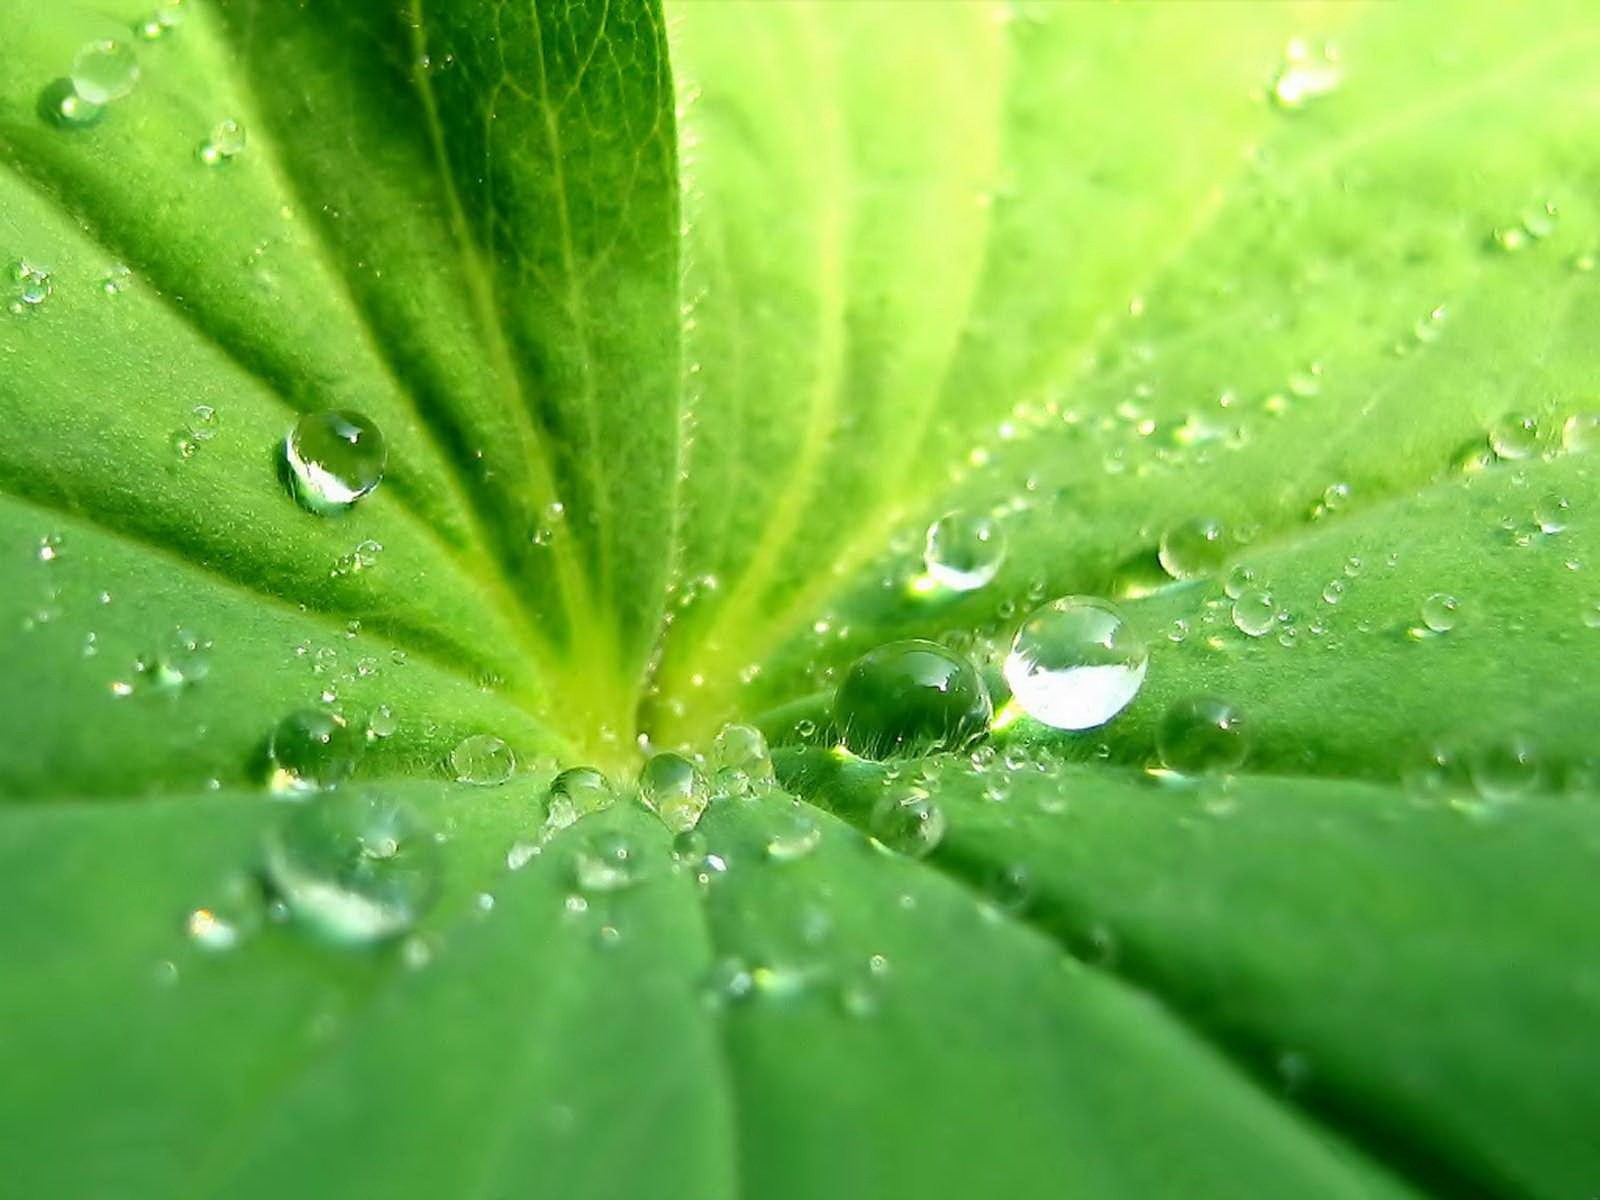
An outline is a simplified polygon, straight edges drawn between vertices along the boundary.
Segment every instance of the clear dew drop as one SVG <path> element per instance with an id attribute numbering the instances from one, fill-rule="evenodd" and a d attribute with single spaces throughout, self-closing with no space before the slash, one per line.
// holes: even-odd
<path id="1" fill-rule="evenodd" d="M 1183 775 L 1232 772 L 1245 762 L 1249 749 L 1248 724 L 1235 706 L 1218 697 L 1201 695 L 1177 700 L 1167 708 L 1157 729 L 1156 740 L 1158 754 L 1163 767 Z"/>
<path id="2" fill-rule="evenodd" d="M 759 729 L 746 724 L 732 723 L 723 727 L 712 742 L 710 763 L 720 786 L 727 785 L 730 791 L 740 793 L 747 791 L 750 785 L 767 783 L 774 778 L 774 769 L 766 739 Z"/>
<path id="3" fill-rule="evenodd" d="M 165 0 L 145 17 L 135 22 L 133 31 L 141 38 L 148 41 L 158 40 L 182 25 L 185 15 L 184 0 Z"/>
<path id="4" fill-rule="evenodd" d="M 42 306 L 53 294 L 54 288 L 51 270 L 31 260 L 22 259 L 14 262 L 8 271 L 11 290 L 9 308 L 14 315 Z"/>
<path id="5" fill-rule="evenodd" d="M 919 639 L 889 643 L 868 652 L 853 664 L 834 697 L 834 715 L 848 749 L 862 757 L 878 759 L 964 748 L 986 732 L 992 715 L 991 699 L 976 669 L 966 658 L 939 644 Z"/>
<path id="6" fill-rule="evenodd" d="M 1173 579 L 1184 580 L 1208 576 L 1220 569 L 1228 553 L 1224 527 L 1216 518 L 1200 517 L 1191 519 L 1170 527 L 1160 536 L 1157 554 L 1160 565 Z"/>
<path id="7" fill-rule="evenodd" d="M 361 414 L 347 409 L 303 414 L 285 439 L 284 454 L 297 500 L 309 510 L 321 514 L 340 512 L 372 492 L 382 479 L 386 463 L 385 441 L 377 426 Z"/>
<path id="8" fill-rule="evenodd" d="M 485 733 L 467 736 L 451 750 L 449 758 L 450 767 L 457 782 L 484 787 L 498 786 L 509 780 L 516 766 L 515 754 L 509 745 L 497 736 Z"/>
<path id="9" fill-rule="evenodd" d="M 196 157 L 206 166 L 218 166 L 228 163 L 244 152 L 246 145 L 246 133 L 242 124 L 232 119 L 225 119 L 214 126 L 209 135 L 196 149 Z"/>
<path id="10" fill-rule="evenodd" d="M 579 766 L 567 769 L 561 772 L 552 780 L 545 799 L 545 829 L 551 833 L 569 826 L 583 817 L 610 807 L 616 797 L 604 774 L 595 768 Z"/>
<path id="11" fill-rule="evenodd" d="M 652 756 L 641 769 L 639 780 L 640 797 L 653 809 L 664 824 L 675 833 L 694 829 L 708 802 L 704 780 L 694 762 L 683 755 L 671 752 L 662 752 Z"/>
<path id="12" fill-rule="evenodd" d="M 574 882 L 581 893 L 588 894 L 616 892 L 632 886 L 639 880 L 634 847 L 626 836 L 616 831 L 605 831 L 591 836 L 580 846 L 573 859 Z"/>
<path id="13" fill-rule="evenodd" d="M 1052 601 L 1031 613 L 1015 636 L 1002 670 L 1017 705 L 1029 716 L 1053 728 L 1075 730 L 1092 728 L 1108 722 L 1133 700 L 1142 685 L 1148 665 L 1148 646 L 1125 622 L 1120 612 L 1106 600 L 1084 596 L 1069 596 Z"/>
<path id="14" fill-rule="evenodd" d="M 296 808 L 267 835 L 265 851 L 266 876 L 295 919 L 332 941 L 360 945 L 392 938 L 409 930 L 436 899 L 439 881 L 438 844 L 407 807 L 389 798 L 332 793 L 319 796 Z"/>
<path id="15" fill-rule="evenodd" d="M 823 830 L 815 818 L 797 803 L 775 818 L 764 847 L 766 856 L 771 861 L 783 863 L 795 861 L 809 856 L 821 842 Z"/>
<path id="16" fill-rule="evenodd" d="M 886 783 L 870 814 L 869 827 L 872 837 L 890 850 L 915 858 L 925 857 L 937 847 L 946 835 L 947 823 L 944 812 L 923 788 L 891 781 Z"/>
<path id="17" fill-rule="evenodd" d="M 1533 790 L 1540 781 L 1541 763 L 1536 747 L 1519 734 L 1490 741 L 1476 748 L 1468 757 L 1468 772 L 1473 788 L 1482 799 L 1493 802 L 1514 800 Z"/>
<path id="18" fill-rule="evenodd" d="M 103 105 L 127 96 L 138 83 L 140 76 L 139 62 L 131 46 L 124 42 L 107 38 L 86 43 L 77 53 L 72 64 L 71 82 L 78 96 L 92 104 Z"/>
<path id="19" fill-rule="evenodd" d="M 1265 636 L 1277 627 L 1279 616 L 1278 606 L 1272 595 L 1264 589 L 1252 587 L 1245 590 L 1234 600 L 1231 610 L 1231 619 L 1236 628 L 1248 636 L 1255 638 Z"/>
<path id="20" fill-rule="evenodd" d="M 384 739 L 394 735 L 398 728 L 398 720 L 389 705 L 380 705 L 369 714 L 367 723 L 366 734 L 369 741 Z"/>
<path id="21" fill-rule="evenodd" d="M 1342 579 L 1334 579 L 1328 581 L 1322 589 L 1321 594 L 1323 602 L 1331 606 L 1335 606 L 1342 602 L 1348 587 Z"/>
<path id="22" fill-rule="evenodd" d="M 191 686 L 209 675 L 212 641 L 186 628 L 178 627 L 167 637 L 161 649 L 148 663 L 148 671 L 152 682 L 163 688 L 174 689 Z"/>
<path id="23" fill-rule="evenodd" d="M 1600 629 L 1600 600 L 1595 600 L 1586 605 L 1582 614 L 1582 622 L 1587 629 Z"/>
<path id="24" fill-rule="evenodd" d="M 105 114 L 105 106 L 86 99 L 80 94 L 71 79 L 63 77 L 52 82 L 40 92 L 37 103 L 37 110 L 42 119 L 51 125 L 64 130 L 84 129 L 97 123 Z"/>
<path id="25" fill-rule="evenodd" d="M 1587 412 L 1570 415 L 1564 422 L 1562 428 L 1562 448 L 1569 453 L 1588 453 L 1600 450 L 1600 412 Z"/>
<path id="26" fill-rule="evenodd" d="M 348 778 L 361 758 L 365 742 L 364 737 L 350 726 L 341 714 L 327 709 L 305 709 L 290 714 L 281 720 L 271 735 L 268 750 L 271 767 L 268 786 L 275 792 L 307 792 L 334 786 Z"/>
<path id="27" fill-rule="evenodd" d="M 1224 584 L 1224 592 L 1229 599 L 1236 599 L 1253 585 L 1256 577 L 1254 570 L 1246 565 L 1237 565 L 1229 573 Z"/>
<path id="28" fill-rule="evenodd" d="M 1548 535 L 1564 532 L 1570 525 L 1572 514 L 1572 508 L 1569 500 L 1563 495 L 1554 492 L 1543 495 L 1535 505 L 1532 515 L 1535 523 L 1541 532 Z"/>
<path id="29" fill-rule="evenodd" d="M 981 588 L 993 580 L 1005 560 L 1006 542 L 1004 530 L 994 518 L 985 514 L 956 511 L 948 513 L 936 520 L 927 530 L 924 549 L 924 564 L 928 577 L 936 584 L 952 591 L 965 592 Z"/>
<path id="30" fill-rule="evenodd" d="M 1428 596 L 1421 604 L 1420 613 L 1423 624 L 1430 633 L 1443 634 L 1455 628 L 1458 622 L 1461 603 L 1455 596 L 1442 592 L 1437 592 Z"/>
<path id="31" fill-rule="evenodd" d="M 1495 455 L 1502 460 L 1522 460 L 1535 455 L 1539 449 L 1540 428 L 1537 419 L 1531 415 L 1514 413 L 1502 416 L 1491 427 L 1488 434 L 1489 444 Z"/>

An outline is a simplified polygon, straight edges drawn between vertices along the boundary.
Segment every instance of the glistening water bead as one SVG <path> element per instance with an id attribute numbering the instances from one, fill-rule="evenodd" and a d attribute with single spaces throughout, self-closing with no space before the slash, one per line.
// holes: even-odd
<path id="1" fill-rule="evenodd" d="M 1067 596 L 1036 609 L 1019 629 L 1002 669 L 1017 704 L 1032 718 L 1058 729 L 1081 730 L 1105 724 L 1132 701 L 1142 685 L 1148 665 L 1147 644 L 1129 628 L 1118 610 L 1107 601 L 1088 596 Z"/>
<path id="2" fill-rule="evenodd" d="M 1170 527 L 1162 534 L 1158 547 L 1158 559 L 1165 572 L 1176 580 L 1187 580 L 1211 575 L 1222 567 L 1227 551 L 1223 524 L 1214 518 L 1201 517 L 1191 519 Z"/>
<path id="3" fill-rule="evenodd" d="M 126 96 L 134 89 L 141 75 L 136 55 L 128 44 L 111 39 L 102 39 L 85 44 L 77 53 L 72 66 L 71 81 L 78 96 L 92 105 L 103 105 Z"/>
<path id="4" fill-rule="evenodd" d="M 846 746 L 860 756 L 877 759 L 964 748 L 987 730 L 992 714 L 991 700 L 977 671 L 967 659 L 938 643 L 915 639 L 884 644 L 862 656 L 851 668 L 835 695 L 834 712 Z"/>
<path id="5" fill-rule="evenodd" d="M 376 425 L 364 415 L 350 410 L 332 410 L 303 414 L 285 439 L 284 456 L 290 471 L 296 497 L 309 510 L 322 514 L 342 511 L 373 491 L 382 479 L 386 463 L 385 440 Z"/>
<path id="6" fill-rule="evenodd" d="M 364 749 L 363 735 L 349 726 L 341 715 L 326 710 L 306 709 L 291 714 L 282 719 L 273 731 L 267 750 L 273 770 L 269 782 L 272 790 L 280 792 L 309 791 L 336 785 L 351 774 Z"/>
<path id="7" fill-rule="evenodd" d="M 1247 727 L 1239 711 L 1225 700 L 1212 696 L 1195 696 L 1178 700 L 1168 707 L 1157 730 L 1156 741 L 1161 764 L 1169 770 L 1186 775 L 1232 771 L 1242 765 L 1248 753 Z"/>
<path id="8" fill-rule="evenodd" d="M 269 833 L 264 851 L 268 880 L 297 919 L 332 941 L 360 945 L 390 938 L 407 931 L 436 899 L 439 878 L 436 842 L 406 807 L 391 799 L 330 794 L 299 807 Z"/>
<path id="9" fill-rule="evenodd" d="M 491 734 L 477 734 L 465 738 L 454 747 L 450 754 L 450 766 L 458 782 L 479 786 L 495 786 L 505 783 L 511 776 L 515 768 L 515 754 L 503 739 Z"/>
<path id="10" fill-rule="evenodd" d="M 956 511 L 945 514 L 932 524 L 927 531 L 924 549 L 924 563 L 928 577 L 942 587 L 959 592 L 980 589 L 994 579 L 1004 561 L 1006 546 L 1004 531 L 995 519 L 985 514 Z"/>

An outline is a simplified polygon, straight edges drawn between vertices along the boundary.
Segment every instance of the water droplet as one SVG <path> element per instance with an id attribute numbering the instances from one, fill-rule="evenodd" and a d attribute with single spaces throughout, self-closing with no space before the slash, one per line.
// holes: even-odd
<path id="1" fill-rule="evenodd" d="M 815 818 L 797 803 L 775 819 L 765 846 L 767 859 L 778 862 L 790 862 L 804 858 L 815 850 L 822 838 L 822 830 Z"/>
<path id="2" fill-rule="evenodd" d="M 206 166 L 218 166 L 229 162 L 244 151 L 246 144 L 245 128 L 236 120 L 226 119 L 214 126 L 208 138 L 197 147 L 196 156 Z"/>
<path id="3" fill-rule="evenodd" d="M 1175 579 L 1182 580 L 1198 578 L 1212 574 L 1222 567 L 1227 551 L 1222 522 L 1213 518 L 1201 517 L 1188 520 L 1167 529 L 1161 536 L 1158 548 L 1158 559 L 1164 570 Z"/>
<path id="4" fill-rule="evenodd" d="M 1449 593 L 1438 592 L 1430 595 L 1422 603 L 1420 613 L 1423 623 L 1429 631 L 1435 634 L 1441 634 L 1449 631 L 1457 625 L 1460 606 L 1460 601 Z"/>
<path id="5" fill-rule="evenodd" d="M 591 836 L 579 849 L 574 857 L 574 876 L 577 887 L 583 893 L 607 893 L 622 890 L 637 882 L 637 867 L 631 842 L 620 832 L 606 831 Z"/>
<path id="6" fill-rule="evenodd" d="M 889 643 L 866 653 L 852 666 L 835 697 L 834 712 L 846 746 L 863 757 L 878 758 L 962 749 L 986 731 L 993 712 L 986 689 L 974 666 L 962 656 L 936 643 L 918 639 Z"/>
<path id="7" fill-rule="evenodd" d="M 1278 622 L 1279 610 L 1275 600 L 1268 591 L 1258 588 L 1249 588 L 1234 600 L 1231 611 L 1232 621 L 1236 628 L 1250 637 L 1261 637 L 1274 630 Z"/>
<path id="8" fill-rule="evenodd" d="M 266 836 L 265 858 L 268 879 L 295 917 L 333 941 L 363 945 L 408 931 L 436 897 L 439 879 L 436 842 L 407 807 L 391 799 L 328 793 L 296 808 Z"/>
<path id="9" fill-rule="evenodd" d="M 702 989 L 708 1003 L 715 1007 L 741 1002 L 751 997 L 755 990 L 755 983 L 749 967 L 743 958 L 736 956 L 730 956 L 717 960 L 708 973 Z"/>
<path id="10" fill-rule="evenodd" d="M 1128 627 L 1118 610 L 1106 601 L 1088 596 L 1067 596 L 1036 609 L 1018 630 L 1002 669 L 1017 704 L 1032 718 L 1057 729 L 1081 730 L 1105 724 L 1130 703 L 1142 685 L 1148 665 L 1148 646 Z"/>
<path id="11" fill-rule="evenodd" d="M 78 95 L 91 104 L 102 105 L 129 95 L 139 81 L 140 70 L 136 55 L 129 44 L 113 39 L 99 39 L 83 46 L 74 58 L 71 74 L 71 82 Z"/>
<path id="12" fill-rule="evenodd" d="M 10 311 L 17 314 L 42 305 L 54 293 L 51 273 L 47 268 L 28 260 L 18 260 L 12 264 L 9 274 L 12 285 Z"/>
<path id="13" fill-rule="evenodd" d="M 720 785 L 729 783 L 731 791 L 744 792 L 750 783 L 764 783 L 774 778 L 774 769 L 766 740 L 760 731 L 753 726 L 735 723 L 724 726 L 713 741 L 710 758 Z"/>
<path id="14" fill-rule="evenodd" d="M 311 511 L 324 514 L 343 510 L 370 493 L 381 482 L 386 462 L 386 450 L 383 435 L 369 419 L 351 410 L 312 412 L 301 417 L 285 440 L 284 451 L 297 499 Z"/>
<path id="15" fill-rule="evenodd" d="M 548 830 L 553 831 L 565 828 L 585 816 L 610 807 L 614 800 L 614 794 L 605 776 L 598 770 L 588 767 L 575 767 L 559 772 L 552 781 L 545 802 L 545 823 Z"/>
<path id="16" fill-rule="evenodd" d="M 1506 414 L 1491 426 L 1488 436 L 1490 446 L 1496 456 L 1504 460 L 1518 460 L 1530 457 L 1538 452 L 1540 429 L 1535 417 L 1525 414 Z"/>
<path id="17" fill-rule="evenodd" d="M 185 934 L 200 948 L 210 951 L 223 951 L 232 949 L 259 930 L 264 921 L 264 905 L 259 885 L 256 880 L 244 875 L 236 875 L 226 881 L 215 897 L 209 899 L 206 905 L 191 910 L 184 919 Z"/>
<path id="18" fill-rule="evenodd" d="M 182 25 L 184 17 L 184 0 L 166 0 L 149 15 L 137 21 L 134 26 L 134 32 L 140 37 L 149 41 L 157 40 Z"/>
<path id="19" fill-rule="evenodd" d="M 369 716 L 367 724 L 367 736 L 369 740 L 378 740 L 392 736 L 397 730 L 399 722 L 388 705 L 379 705 Z"/>
<path id="20" fill-rule="evenodd" d="M 210 666 L 211 641 L 189 630 L 179 627 L 169 636 L 160 652 L 150 662 L 149 669 L 152 679 L 157 685 L 168 688 L 179 688 L 199 682 L 207 676 Z"/>
<path id="21" fill-rule="evenodd" d="M 1211 696 L 1196 696 L 1178 700 L 1168 707 L 1157 730 L 1156 743 L 1161 762 L 1169 770 L 1186 775 L 1231 772 L 1242 765 L 1248 753 L 1248 727 L 1238 709 L 1227 701 Z"/>
<path id="22" fill-rule="evenodd" d="M 1241 564 L 1233 568 L 1229 573 L 1224 584 L 1224 591 L 1229 599 L 1236 599 L 1252 586 L 1256 577 L 1254 570 L 1247 566 Z"/>
<path id="23" fill-rule="evenodd" d="M 1584 608 L 1582 620 L 1585 626 L 1591 629 L 1600 629 L 1600 601 L 1593 601 Z"/>
<path id="24" fill-rule="evenodd" d="M 1342 508 L 1349 500 L 1352 490 L 1350 484 L 1343 482 L 1336 482 L 1327 486 L 1318 501 L 1312 508 L 1310 515 L 1312 520 L 1320 520 Z"/>
<path id="25" fill-rule="evenodd" d="M 641 798 L 651 807 L 670 830 L 681 832 L 694 828 L 706 806 L 707 800 L 703 778 L 691 760 L 677 753 L 664 752 L 653 755 L 640 771 L 639 784 Z"/>
<path id="26" fill-rule="evenodd" d="M 359 762 L 365 741 L 338 713 L 323 709 L 304 709 L 286 716 L 273 731 L 269 746 L 269 755 L 273 769 L 268 783 L 276 792 L 301 792 L 334 786 L 348 777 Z"/>
<path id="27" fill-rule="evenodd" d="M 1515 735 L 1491 741 L 1480 747 L 1469 757 L 1468 768 L 1473 787 L 1481 798 L 1491 801 L 1503 801 L 1518 798 L 1533 789 L 1539 781 L 1541 768 L 1537 750 L 1526 738 Z"/>
<path id="28" fill-rule="evenodd" d="M 871 812 L 869 825 L 872 836 L 883 845 L 899 853 L 917 858 L 925 857 L 941 842 L 946 832 L 947 824 L 943 811 L 922 788 L 889 782 L 875 804 Z"/>
<path id="29" fill-rule="evenodd" d="M 1341 579 L 1335 579 L 1327 582 L 1322 589 L 1321 595 L 1324 602 L 1330 605 L 1338 605 L 1344 597 L 1346 590 L 1346 585 Z"/>
<path id="30" fill-rule="evenodd" d="M 1006 550 L 1005 534 L 998 522 L 986 514 L 959 512 L 946 513 L 929 527 L 925 538 L 924 563 L 929 578 L 939 585 L 954 591 L 963 592 L 980 589 L 994 579 L 1003 562 Z"/>
<path id="31" fill-rule="evenodd" d="M 85 128 L 94 124 L 105 114 L 104 105 L 93 103 L 80 95 L 70 78 L 60 78 L 45 87 L 38 96 L 37 110 L 42 119 L 56 127 L 69 130 Z"/>
<path id="32" fill-rule="evenodd" d="M 504 740 L 492 734 L 477 734 L 466 737 L 453 748 L 450 754 L 450 766 L 457 782 L 487 787 L 504 784 L 512 775 L 516 764 L 515 754 Z"/>
<path id="33" fill-rule="evenodd" d="M 1600 412 L 1588 412 L 1571 415 L 1567 418 L 1562 427 L 1562 446 L 1568 453 L 1585 453 L 1600 450 Z"/>
<path id="34" fill-rule="evenodd" d="M 1304 38 L 1290 39 L 1285 49 L 1284 60 L 1272 82 L 1271 97 L 1277 107 L 1287 110 L 1297 110 L 1311 100 L 1332 93 L 1343 81 L 1343 71 L 1331 46 L 1323 45 L 1315 50 Z"/>
<path id="35" fill-rule="evenodd" d="M 1571 515 L 1571 504 L 1565 497 L 1556 493 L 1546 493 L 1537 503 L 1533 512 L 1533 517 L 1541 532 L 1548 534 L 1555 534 L 1565 531 L 1569 526 Z"/>

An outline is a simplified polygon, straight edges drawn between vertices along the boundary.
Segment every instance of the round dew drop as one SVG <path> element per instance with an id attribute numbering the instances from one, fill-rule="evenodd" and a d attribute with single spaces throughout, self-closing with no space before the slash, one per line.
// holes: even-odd
<path id="1" fill-rule="evenodd" d="M 1105 600 L 1083 596 L 1068 596 L 1051 602 L 1034 611 L 1019 629 L 1002 669 L 1017 704 L 1032 718 L 1057 729 L 1082 730 L 1105 724 L 1132 701 L 1142 685 L 1148 665 L 1148 647 L 1127 625 L 1118 610 Z"/>
<path id="2" fill-rule="evenodd" d="M 890 785 L 875 803 L 869 819 L 869 828 L 872 836 L 889 849 L 911 857 L 921 858 L 932 852 L 943 839 L 947 828 L 946 818 L 941 808 L 921 789 L 903 785 Z"/>
<path id="3" fill-rule="evenodd" d="M 1496 421 L 1489 431 L 1489 443 L 1496 456 L 1505 460 L 1521 460 L 1532 456 L 1539 451 L 1539 425 L 1534 417 L 1524 414 L 1507 414 Z"/>
<path id="4" fill-rule="evenodd" d="M 458 782 L 480 786 L 497 786 L 503 784 L 511 777 L 516 765 L 515 754 L 503 739 L 491 734 L 476 734 L 464 739 L 454 747 L 450 754 L 450 766 Z"/>
<path id="5" fill-rule="evenodd" d="M 937 584 L 952 591 L 963 592 L 979 589 L 993 580 L 1004 561 L 1006 550 L 1005 534 L 998 522 L 989 515 L 959 512 L 946 513 L 929 527 L 925 539 L 924 562 L 927 575 Z"/>
<path id="6" fill-rule="evenodd" d="M 321 514 L 343 511 L 373 491 L 382 479 L 386 463 L 386 443 L 377 426 L 362 414 L 348 410 L 334 410 L 303 414 L 286 438 L 284 452 L 297 499 L 309 510 Z"/>
<path id="7" fill-rule="evenodd" d="M 614 794 L 604 774 L 596 769 L 588 767 L 574 767 L 560 772 L 551 782 L 545 803 L 545 825 L 552 830 L 565 828 L 582 817 L 609 807 L 614 802 Z"/>
<path id="8" fill-rule="evenodd" d="M 271 789 L 278 792 L 304 792 L 335 786 L 352 773 L 364 750 L 364 735 L 350 727 L 339 714 L 325 710 L 307 709 L 287 715 L 273 730 L 268 749 L 272 770 L 269 782 Z"/>
<path id="9" fill-rule="evenodd" d="M 808 856 L 821 843 L 822 831 L 815 819 L 797 804 L 776 819 L 765 846 L 766 858 L 776 862 L 791 862 Z"/>
<path id="10" fill-rule="evenodd" d="M 1423 623 L 1430 632 L 1440 634 L 1450 631 L 1457 624 L 1460 602 L 1457 598 L 1447 593 L 1439 592 L 1428 596 L 1421 605 L 1420 613 Z"/>
<path id="11" fill-rule="evenodd" d="M 139 81 L 140 70 L 136 55 L 128 44 L 112 39 L 100 39 L 84 45 L 75 56 L 71 73 L 71 82 L 78 96 L 92 105 L 103 105 L 129 95 Z"/>
<path id="12" fill-rule="evenodd" d="M 733 790 L 745 790 L 743 785 L 771 781 L 774 776 L 774 769 L 767 742 L 763 734 L 753 726 L 735 723 L 723 727 L 713 741 L 710 758 L 712 766 L 720 779 L 730 779 L 736 786 Z"/>
<path id="13" fill-rule="evenodd" d="M 1161 536 L 1158 547 L 1158 559 L 1165 572 L 1175 580 L 1185 580 L 1208 576 L 1220 569 L 1226 556 L 1226 546 L 1223 525 L 1217 519 L 1201 517 L 1188 520 L 1168 528 Z"/>
<path id="14" fill-rule="evenodd" d="M 1157 730 L 1156 745 L 1162 765 L 1172 771 L 1185 775 L 1232 772 L 1242 765 L 1248 754 L 1247 724 L 1236 707 L 1214 696 L 1197 696 L 1178 700 L 1168 707 Z"/>
<path id="15" fill-rule="evenodd" d="M 976 669 L 966 658 L 937 643 L 915 639 L 884 644 L 862 656 L 850 669 L 835 696 L 834 713 L 846 747 L 860 756 L 877 759 L 964 748 L 986 731 L 992 716 L 990 697 Z"/>
<path id="16" fill-rule="evenodd" d="M 439 876 L 436 843 L 407 808 L 394 801 L 375 797 L 329 794 L 296 809 L 267 835 L 265 857 L 268 880 L 296 918 L 331 940 L 348 944 L 364 944 L 390 938 L 409 930 L 437 897 Z"/>
<path id="17" fill-rule="evenodd" d="M 208 138 L 197 147 L 196 156 L 206 166 L 217 166 L 227 163 L 242 153 L 246 146 L 246 134 L 243 125 L 231 118 L 220 122 L 214 127 Z"/>
<path id="18" fill-rule="evenodd" d="M 682 755 L 663 751 L 651 757 L 640 771 L 639 784 L 641 796 L 670 830 L 681 833 L 694 828 L 706 806 L 707 800 L 703 778 L 693 762 Z"/>
<path id="19" fill-rule="evenodd" d="M 1270 593 L 1258 588 L 1249 588 L 1242 592 L 1234 601 L 1231 612 L 1232 620 L 1236 628 L 1250 637 L 1261 637 L 1274 630 L 1278 619 L 1278 607 Z"/>

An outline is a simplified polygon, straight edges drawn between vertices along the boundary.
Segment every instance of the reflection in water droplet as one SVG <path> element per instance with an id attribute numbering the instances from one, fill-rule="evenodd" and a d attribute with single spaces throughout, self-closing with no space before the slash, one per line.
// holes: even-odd
<path id="1" fill-rule="evenodd" d="M 951 512 L 941 517 L 929 527 L 925 538 L 924 563 L 929 578 L 942 587 L 961 592 L 980 589 L 994 579 L 1004 560 L 1006 548 L 1004 531 L 993 517 L 981 513 Z"/>
<path id="2" fill-rule="evenodd" d="M 349 410 L 307 413 L 300 418 L 285 440 L 284 452 L 297 499 L 310 511 L 325 514 L 344 510 L 371 492 L 381 482 L 386 462 L 386 446 L 381 432 L 367 417 Z"/>
<path id="3" fill-rule="evenodd" d="M 1563 424 L 1562 433 L 1562 448 L 1569 453 L 1586 453 L 1600 450 L 1600 412 L 1588 412 L 1570 415 Z"/>
<path id="4" fill-rule="evenodd" d="M 511 777 L 516 765 L 515 753 L 503 739 L 491 734 L 477 734 L 465 738 L 454 747 L 450 754 L 450 766 L 458 782 L 484 787 L 501 785 Z"/>
<path id="5" fill-rule="evenodd" d="M 1225 700 L 1211 696 L 1196 696 L 1178 700 L 1168 707 L 1157 730 L 1157 749 L 1162 764 L 1171 771 L 1187 775 L 1231 772 L 1242 765 L 1248 753 L 1247 726 L 1238 710 Z"/>
<path id="6" fill-rule="evenodd" d="M 348 725 L 340 714 L 324 709 L 308 709 L 295 712 L 282 719 L 274 730 L 269 745 L 269 756 L 273 769 L 268 783 L 276 792 L 301 792 L 334 786 L 349 777 L 360 759 L 364 748 L 364 739 Z"/>
<path id="7" fill-rule="evenodd" d="M 1032 718 L 1057 729 L 1081 730 L 1105 724 L 1130 703 L 1142 685 L 1148 665 L 1148 646 L 1128 627 L 1116 607 L 1095 597 L 1069 596 L 1055 600 L 1033 612 L 1019 629 L 1002 669 L 1017 704 Z"/>
<path id="8" fill-rule="evenodd" d="M 296 919 L 333 941 L 360 944 L 391 938 L 410 929 L 436 898 L 439 879 L 436 842 L 410 811 L 396 800 L 326 793 L 297 808 L 269 832 L 264 850 L 268 879 Z"/>
<path id="9" fill-rule="evenodd" d="M 918 639 L 885 644 L 860 657 L 850 670 L 835 696 L 834 713 L 847 748 L 864 757 L 879 758 L 961 749 L 986 732 L 992 712 L 988 694 L 975 668 L 964 657 L 938 644 Z"/>
<path id="10" fill-rule="evenodd" d="M 732 793 L 741 794 L 748 792 L 751 785 L 767 783 L 774 778 L 774 769 L 766 740 L 760 731 L 753 726 L 735 723 L 724 726 L 713 741 L 710 758 L 718 788 Z"/>

